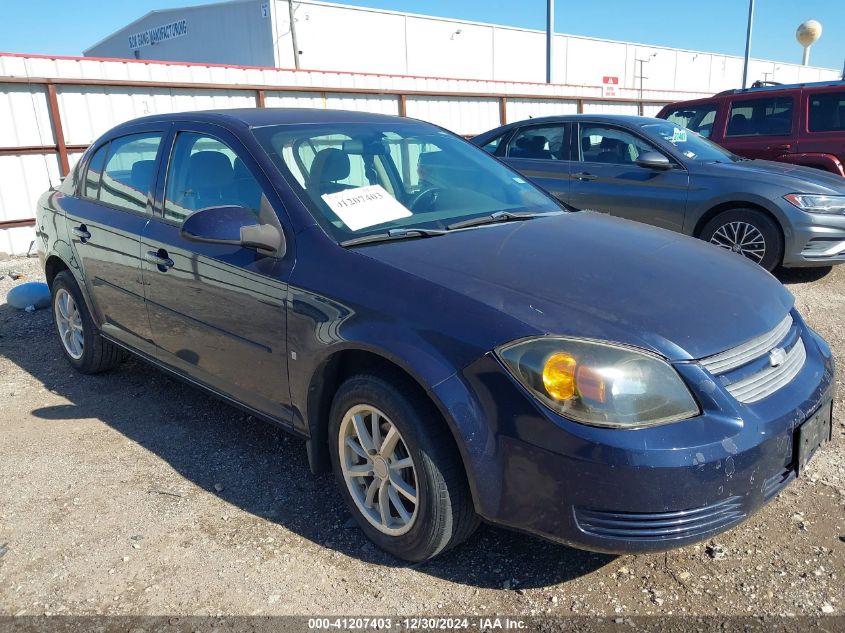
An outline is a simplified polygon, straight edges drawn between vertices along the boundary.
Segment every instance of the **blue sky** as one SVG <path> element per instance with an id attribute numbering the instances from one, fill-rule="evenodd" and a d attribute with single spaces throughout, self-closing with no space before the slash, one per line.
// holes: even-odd
<path id="1" fill-rule="evenodd" d="M 738 55 L 743 54 L 748 2 L 744 0 L 700 0 L 696 2 L 658 3 L 653 0 L 557 0 L 555 29 L 559 32 Z M 37 1 L 4 0 L 0 23 L 0 51 L 66 55 L 80 55 L 83 49 L 150 10 L 203 3 L 183 0 L 136 0 L 132 2 L 116 2 L 112 0 L 41 0 Z M 812 50 L 810 64 L 841 69 L 845 60 L 845 0 L 757 0 L 752 55 L 758 58 L 801 63 L 801 50 L 794 37 L 796 26 L 806 19 L 818 19 L 823 25 L 823 36 Z M 545 28 L 545 0 L 344 0 L 343 3 L 532 28 Z"/>

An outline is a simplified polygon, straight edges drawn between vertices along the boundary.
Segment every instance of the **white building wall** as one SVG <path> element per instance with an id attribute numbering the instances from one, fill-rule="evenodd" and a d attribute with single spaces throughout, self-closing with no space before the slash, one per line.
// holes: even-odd
<path id="1" fill-rule="evenodd" d="M 545 33 L 541 31 L 319 2 L 315 0 L 295 0 L 295 22 L 302 68 L 323 70 L 332 69 L 361 72 L 541 83 L 545 81 Z M 740 86 L 742 77 L 742 61 L 740 57 L 560 34 L 555 37 L 553 83 L 572 85 L 600 86 L 604 76 L 618 77 L 620 86 L 634 89 L 640 86 L 637 59 L 649 60 L 643 66 L 643 89 L 713 93 Z M 749 70 L 748 82 L 768 79 L 783 82 L 828 80 L 840 77 L 840 70 L 801 67 L 797 64 L 752 60 Z M 273 0 L 278 66 L 293 67 L 288 0 Z M 794 52 L 797 59 L 800 51 L 796 44 Z"/>

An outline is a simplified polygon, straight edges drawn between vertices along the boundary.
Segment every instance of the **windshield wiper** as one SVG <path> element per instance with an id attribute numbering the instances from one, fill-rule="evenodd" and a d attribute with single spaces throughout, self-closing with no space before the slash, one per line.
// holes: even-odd
<path id="1" fill-rule="evenodd" d="M 396 228 L 383 233 L 372 234 L 359 237 L 340 242 L 340 246 L 347 247 L 363 244 L 411 238 L 417 238 L 432 237 L 442 235 L 447 231 L 436 229 L 410 228 Z"/>
<path id="2" fill-rule="evenodd" d="M 502 222 L 528 220 L 539 217 L 544 217 L 561 214 L 563 211 L 544 212 L 540 213 L 530 212 L 519 212 L 499 211 L 488 215 L 469 219 L 457 222 L 447 225 L 448 230 L 472 227 Z"/>

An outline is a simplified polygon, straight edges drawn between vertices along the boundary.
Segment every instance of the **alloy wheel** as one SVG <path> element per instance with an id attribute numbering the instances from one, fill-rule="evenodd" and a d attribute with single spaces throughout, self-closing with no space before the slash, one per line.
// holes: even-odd
<path id="1" fill-rule="evenodd" d="M 752 224 L 740 221 L 734 221 L 722 225 L 714 232 L 710 240 L 711 243 L 730 251 L 742 255 L 758 264 L 763 260 L 766 252 L 766 241 L 760 230 Z"/>
<path id="2" fill-rule="evenodd" d="M 405 442 L 397 428 L 384 413 L 369 405 L 356 405 L 347 411 L 341 422 L 338 437 L 338 445 L 342 475 L 351 496 L 357 508 L 370 524 L 383 533 L 392 536 L 398 536 L 410 531 L 418 514 L 419 501 L 416 469 Z"/>
<path id="3" fill-rule="evenodd" d="M 71 293 L 62 287 L 56 291 L 54 303 L 55 320 L 62 343 L 67 353 L 75 360 L 79 360 L 84 352 L 84 330 L 80 311 Z"/>

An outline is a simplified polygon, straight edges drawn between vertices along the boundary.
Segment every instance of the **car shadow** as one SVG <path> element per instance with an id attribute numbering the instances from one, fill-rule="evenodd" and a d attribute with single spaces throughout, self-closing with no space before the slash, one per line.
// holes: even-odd
<path id="1" fill-rule="evenodd" d="M 831 266 L 823 267 L 795 268 L 778 268 L 774 273 L 777 278 L 785 285 L 808 283 L 817 281 L 828 275 L 832 270 Z"/>
<path id="2" fill-rule="evenodd" d="M 0 303 L 0 349 L 6 357 L 69 403 L 33 409 L 32 415 L 48 424 L 60 424 L 66 420 L 97 419 L 158 456 L 190 482 L 244 511 L 280 525 L 316 543 L 373 564 L 414 569 L 436 577 L 480 588 L 526 588 L 550 586 L 587 574 L 607 564 L 615 557 L 578 550 L 484 524 L 468 542 L 432 561 L 410 565 L 378 550 L 354 524 L 337 491 L 332 474 L 313 476 L 309 471 L 303 441 L 229 406 L 133 357 L 111 372 L 93 376 L 80 375 L 65 361 L 54 333 L 49 309 L 27 314 Z M 157 490 L 151 483 L 149 493 L 190 495 L 190 485 L 179 491 Z"/>

